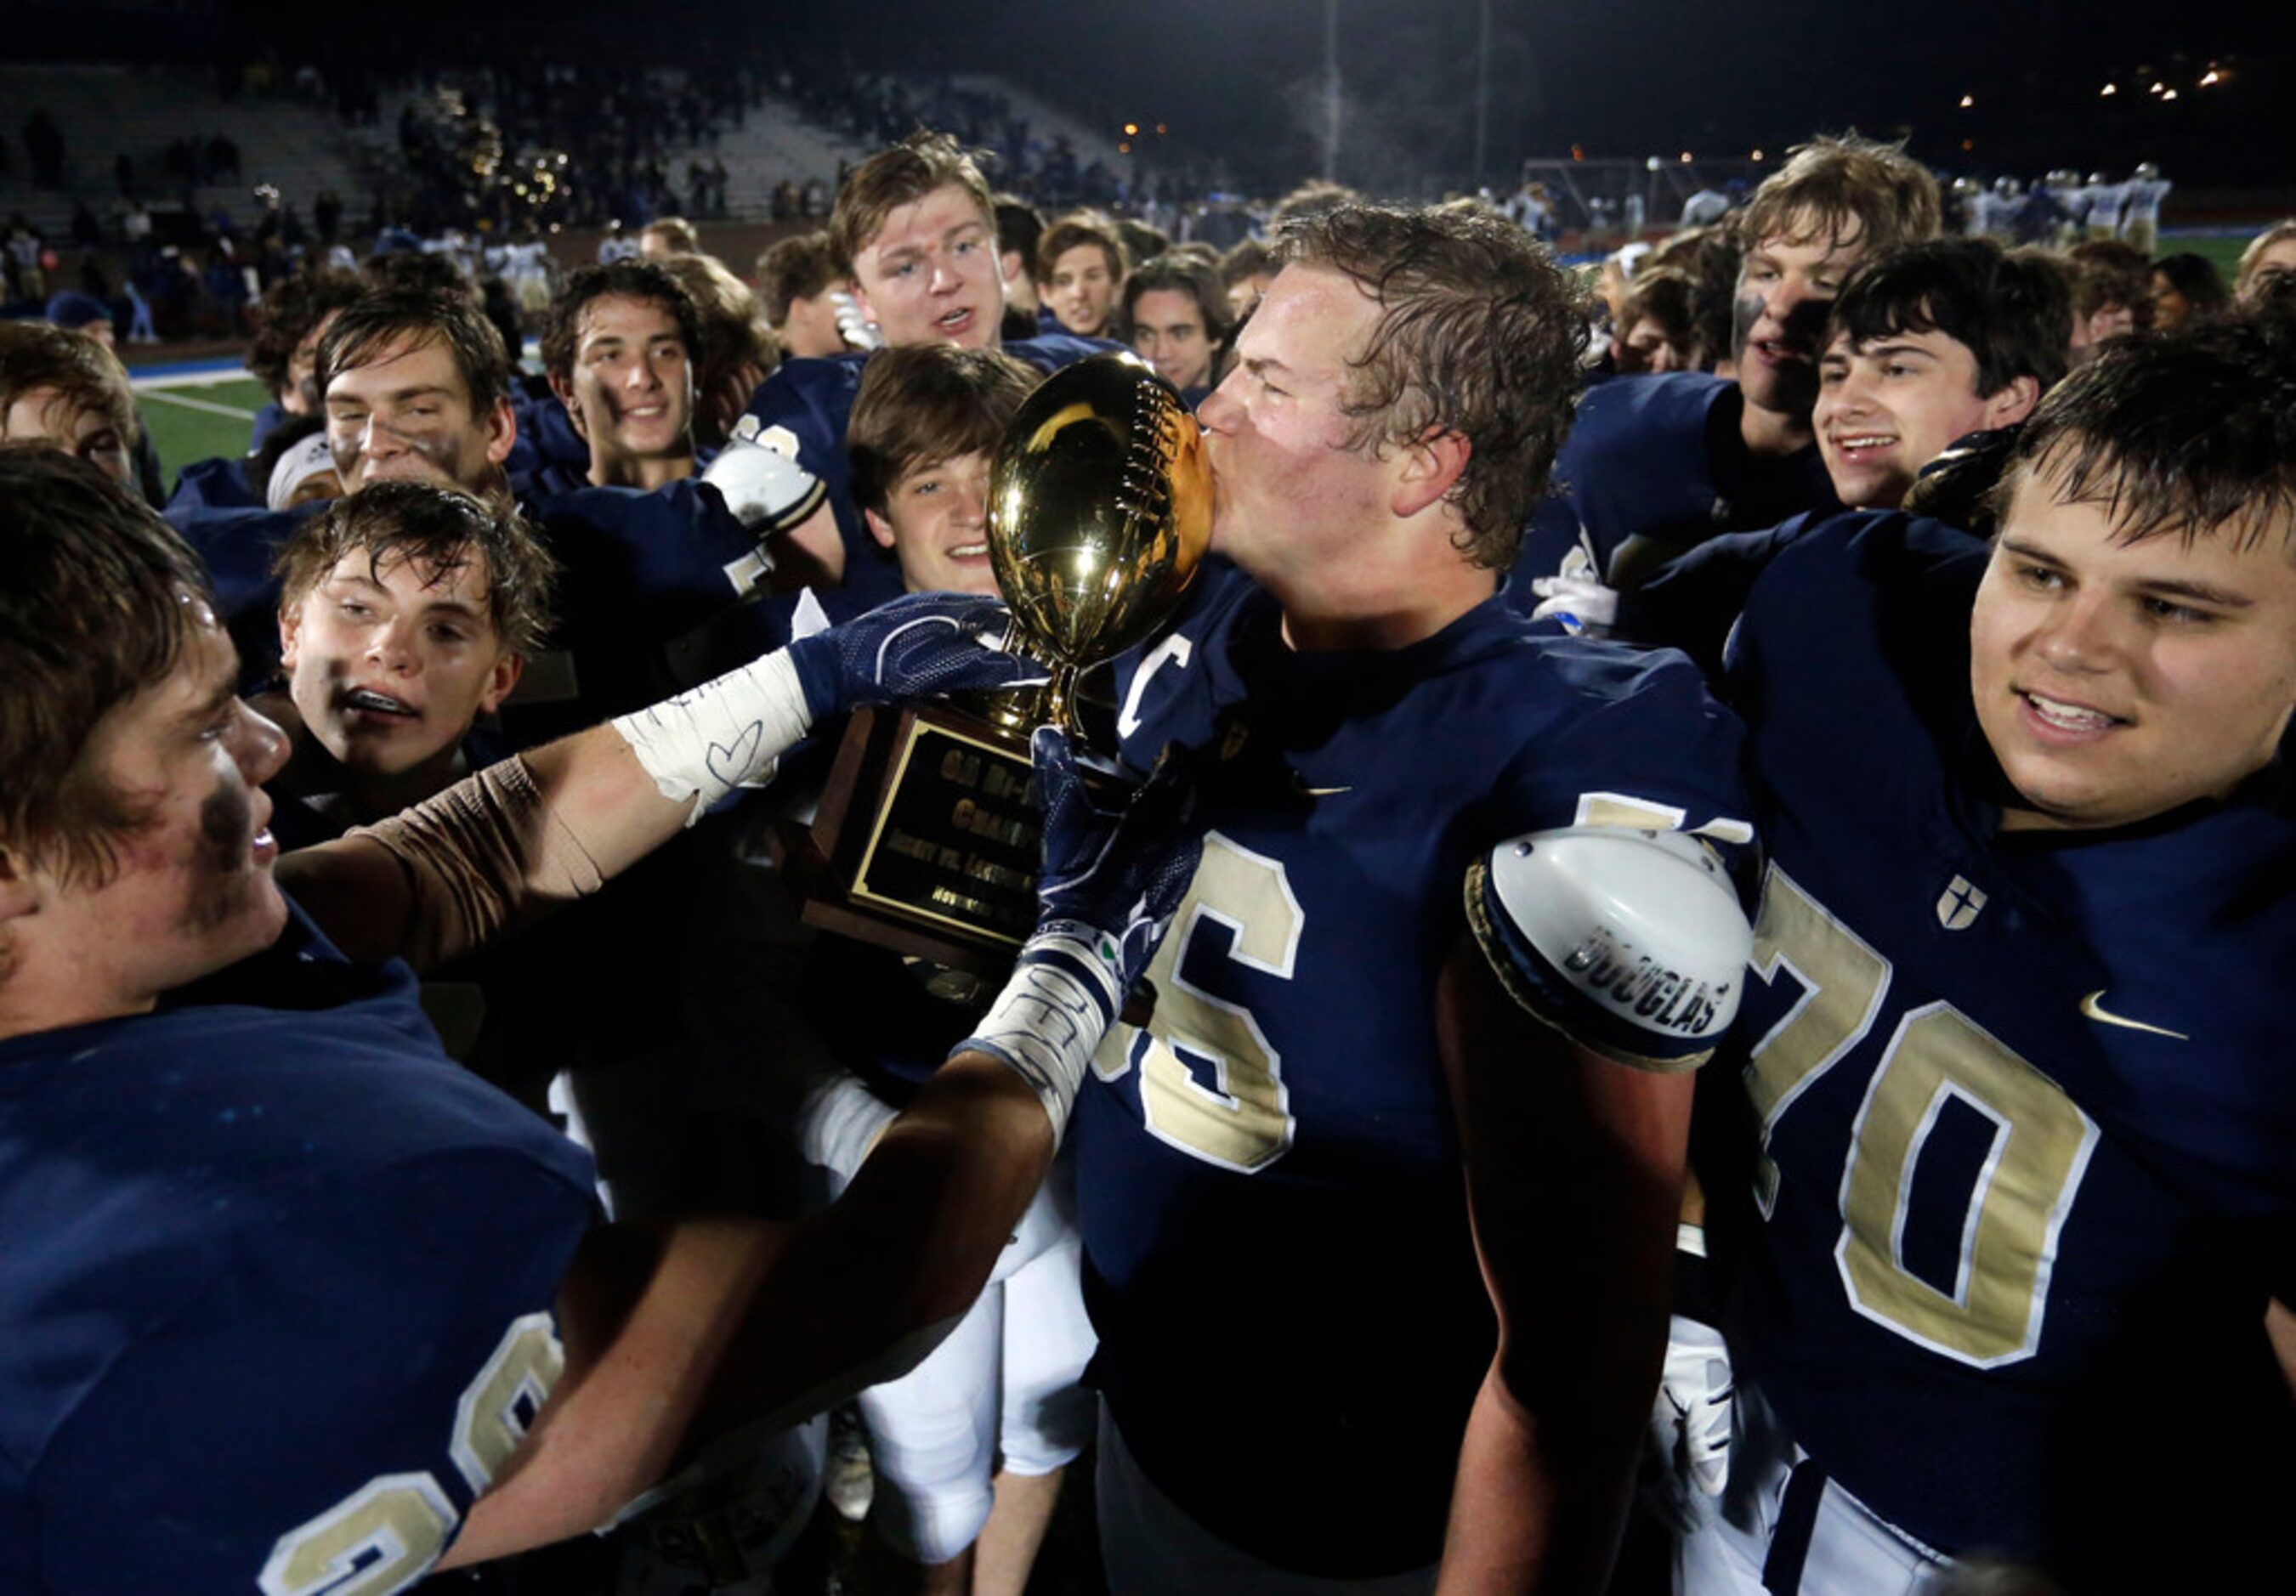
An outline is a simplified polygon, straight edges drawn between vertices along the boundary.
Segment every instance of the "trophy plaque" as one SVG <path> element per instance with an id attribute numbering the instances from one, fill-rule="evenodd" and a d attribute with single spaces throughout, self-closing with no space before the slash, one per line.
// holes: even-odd
<path id="1" fill-rule="evenodd" d="M 1034 725 L 1053 722 L 1080 736 L 1076 683 L 1082 671 L 1144 641 L 1170 615 L 1192 578 L 1210 536 L 1211 484 L 1199 428 L 1177 391 L 1136 355 L 1097 355 L 1056 372 L 1029 396 L 1010 422 L 992 463 L 988 536 L 991 564 L 1013 621 L 1006 645 L 1052 664 L 1049 684 L 947 703 L 866 708 L 855 713 L 809 830 L 781 832 L 775 851 L 805 898 L 808 922 L 938 962 L 989 976 L 1003 970 L 1035 926 L 1041 840 L 1029 743 Z"/>

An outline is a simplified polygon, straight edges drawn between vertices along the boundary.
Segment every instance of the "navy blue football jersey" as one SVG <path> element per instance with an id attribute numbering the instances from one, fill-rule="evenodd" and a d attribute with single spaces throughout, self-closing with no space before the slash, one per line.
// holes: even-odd
<path id="1" fill-rule="evenodd" d="M 1562 575 L 1615 582 L 1631 576 L 1614 563 L 1628 540 L 1640 536 L 1670 546 L 1694 544 L 1719 534 L 1769 527 L 1801 512 L 1840 508 L 1815 446 L 1780 460 L 1756 460 L 1745 449 L 1739 429 L 1742 404 L 1736 383 L 1704 373 L 1678 372 L 1613 378 L 1586 389 L 1556 463 L 1553 489 L 1533 513 L 1509 585 L 1522 609 L 1537 605 L 1528 585 L 1533 577 Z"/>
<path id="2" fill-rule="evenodd" d="M 143 1014 L 0 1041 L 0 1592 L 305 1592 L 402 1590 L 434 1561 L 546 1396 L 561 1363 L 551 1313 L 557 1285 L 591 1213 L 589 1158 L 545 1124 L 445 1060 L 403 965 L 350 965 L 298 913 L 277 945 Z"/>
<path id="3" fill-rule="evenodd" d="M 1844 512 L 1800 515 L 1766 530 L 1723 535 L 1710 539 L 1666 564 L 1645 584 L 1620 594 L 1611 635 L 1615 639 L 1680 650 L 1711 676 L 1718 676 L 1729 636 L 1763 570 L 1776 555 L 1814 529 L 1840 519 Z"/>
<path id="4" fill-rule="evenodd" d="M 761 434 L 781 428 L 795 441 L 795 460 L 823 483 L 846 556 L 842 585 L 863 594 L 865 608 L 898 595 L 903 588 L 897 561 L 871 536 L 852 496 L 850 462 L 844 437 L 868 353 L 854 352 L 832 356 L 786 360 L 758 389 L 747 410 L 759 420 Z"/>
<path id="5" fill-rule="evenodd" d="M 1754 585 L 1729 650 L 1726 696 L 1745 718 L 1757 823 L 1767 852 L 1742 1037 L 1742 1174 L 1749 1264 L 1733 1344 L 1802 1446 L 1856 1497 L 1932 1547 L 2039 1560 L 2082 1588 L 2230 1589 L 2204 1573 L 2256 1554 L 2291 1486 L 2291 1406 L 2262 1334 L 2267 1297 L 2288 1293 L 2296 1203 L 2296 1093 L 2282 986 L 2296 952 L 2296 837 L 2274 771 L 2239 794 L 2119 831 L 2001 832 L 2003 783 L 1970 704 L 1969 618 L 1986 546 L 1939 524 L 1879 512 L 1838 518 L 1776 552 Z"/>
<path id="6" fill-rule="evenodd" d="M 165 508 L 171 512 L 180 508 L 192 512 L 225 509 L 267 508 L 267 493 L 256 491 L 249 483 L 247 473 L 249 460 L 217 457 L 193 462 L 182 469 Z"/>
<path id="7" fill-rule="evenodd" d="M 872 536 L 853 498 L 846 431 L 868 353 L 852 352 L 832 356 L 787 360 L 759 389 L 747 410 L 759 421 L 761 431 L 782 429 L 794 440 L 796 461 L 824 484 L 845 552 L 843 584 L 864 610 L 898 597 L 904 591 L 898 561 Z M 1003 352 L 1049 373 L 1089 356 L 1123 348 L 1112 342 L 1059 332 L 1003 343 Z"/>
<path id="8" fill-rule="evenodd" d="M 168 505 L 163 517 L 199 555 L 208 572 L 217 606 L 240 656 L 242 686 L 253 689 L 271 680 L 280 657 L 277 616 L 281 588 L 270 568 L 281 544 L 304 522 L 324 512 L 332 501 L 316 501 L 275 512 L 259 504 L 250 507 L 214 507 L 181 500 Z"/>
<path id="9" fill-rule="evenodd" d="M 514 383 L 510 394 L 516 427 L 515 441 L 503 466 L 516 495 L 522 499 L 586 484 L 591 455 L 587 442 L 578 430 L 561 400 L 545 389 L 537 397 Z"/>
<path id="10" fill-rule="evenodd" d="M 219 602 L 228 617 L 253 610 L 267 610 L 275 616 L 278 585 L 269 569 L 279 547 L 298 526 L 326 507 L 324 502 L 300 505 L 285 512 L 273 512 L 261 504 L 211 505 L 200 499 L 177 499 L 162 512 L 165 520 L 201 556 Z"/>
<path id="11" fill-rule="evenodd" d="M 250 455 L 259 451 L 272 431 L 288 418 L 288 413 L 275 398 L 266 403 L 255 414 L 252 420 L 247 451 Z"/>
<path id="12" fill-rule="evenodd" d="M 675 642 L 736 604 L 756 576 L 757 537 L 734 517 L 716 487 L 688 478 L 653 491 L 588 486 L 529 502 L 521 508 L 540 527 L 562 569 L 554 647 L 571 658 L 584 724 L 651 704 L 683 685 L 668 657 Z"/>
<path id="13" fill-rule="evenodd" d="M 1032 339 L 1006 341 L 1000 346 L 1004 352 L 1048 374 L 1093 355 L 1125 351 L 1128 346 L 1103 338 L 1085 337 L 1055 329 L 1044 331 Z"/>
<path id="14" fill-rule="evenodd" d="M 1447 1091 L 1437 1044 L 1436 977 L 1468 930 L 1464 888 L 1471 863 L 1521 833 L 1603 821 L 1702 830 L 1742 841 L 1734 726 L 1682 659 L 1536 634 L 1496 596 L 1433 637 L 1394 652 L 1300 655 L 1283 646 L 1275 602 L 1234 571 L 1209 574 L 1182 625 L 1119 669 L 1119 724 L 1127 765 L 1143 769 L 1169 740 L 1207 751 L 1199 779 L 1203 861 L 1150 971 L 1158 1003 L 1146 1030 L 1119 1027 L 1102 1045 L 1075 1117 L 1088 1298 L 1102 1346 L 1094 1373 L 1143 1468 L 1201 1524 L 1263 1559 L 1308 1572 L 1359 1576 L 1407 1569 L 1437 1557 L 1463 1424 L 1492 1351 L 1492 1320 L 1468 1233 Z"/>

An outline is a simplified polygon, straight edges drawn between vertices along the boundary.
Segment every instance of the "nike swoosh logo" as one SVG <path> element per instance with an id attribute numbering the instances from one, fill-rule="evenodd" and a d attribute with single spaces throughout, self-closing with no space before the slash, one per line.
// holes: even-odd
<path id="1" fill-rule="evenodd" d="M 2088 1019 L 2110 1025 L 2179 1040 L 2191 1040 L 2186 1034 L 2114 1014 L 2103 1008 L 2098 1000 L 2103 995 L 2104 989 L 2099 989 L 2084 997 L 2079 1005 L 2080 1013 Z"/>
<path id="2" fill-rule="evenodd" d="M 1351 786 L 1320 788 L 1301 786 L 1300 790 L 1306 795 L 1311 797 L 1334 796 L 1347 793 L 1352 790 Z"/>

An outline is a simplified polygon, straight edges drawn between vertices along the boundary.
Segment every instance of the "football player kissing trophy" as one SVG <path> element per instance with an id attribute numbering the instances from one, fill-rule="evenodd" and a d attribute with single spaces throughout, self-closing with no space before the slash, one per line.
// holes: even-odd
<path id="1" fill-rule="evenodd" d="M 858 710 L 841 746 L 805 845 L 787 851 L 784 861 L 806 894 L 808 922 L 957 969 L 994 976 L 1006 966 L 1036 922 L 1039 837 L 1029 740 L 1033 726 L 1051 722 L 1080 737 L 1076 683 L 1084 671 L 1143 642 L 1169 618 L 1192 579 L 1210 538 L 1212 487 L 1199 427 L 1178 393 L 1144 361 L 1128 352 L 1093 356 L 1051 375 L 1016 412 L 992 461 L 988 536 L 991 563 L 1012 618 L 1006 646 L 1052 663 L 1050 683 L 988 697 Z"/>

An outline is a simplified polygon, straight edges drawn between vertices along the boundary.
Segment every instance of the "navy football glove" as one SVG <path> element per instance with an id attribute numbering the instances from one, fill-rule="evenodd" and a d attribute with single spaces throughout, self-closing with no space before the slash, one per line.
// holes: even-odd
<path id="1" fill-rule="evenodd" d="M 1059 1136 L 1093 1052 L 1123 1008 L 1126 993 L 1143 972 L 1195 874 L 1201 837 L 1188 822 L 1193 799 L 1177 756 L 1168 749 L 1146 783 L 1114 813 L 1092 803 L 1064 735 L 1054 727 L 1037 731 L 1033 745 L 1044 821 L 1044 865 L 1039 882 L 1040 921 L 1018 957 L 1013 975 L 972 1037 L 955 1050 L 985 1052 L 1008 1064 L 1035 1089 Z"/>
<path id="2" fill-rule="evenodd" d="M 680 694 L 612 722 L 665 798 L 689 804 L 688 826 L 738 787 L 760 785 L 771 777 L 777 760 L 824 716 L 860 705 L 956 691 L 1031 685 L 1049 679 L 1046 667 L 1024 656 L 999 651 L 1009 618 L 1002 604 L 991 599 L 947 593 L 906 595 Z"/>
<path id="3" fill-rule="evenodd" d="M 1144 970 L 1193 878 L 1201 855 L 1201 835 L 1186 824 L 1193 801 L 1177 749 L 1168 749 L 1149 778 L 1119 811 L 1103 811 L 1092 800 L 1065 735 L 1054 726 L 1038 727 L 1032 745 L 1043 817 L 1044 863 L 1038 887 L 1040 918 L 1032 943 L 1055 937 L 1103 950 L 1095 960 L 1109 975 L 1115 1009 Z"/>
<path id="4" fill-rule="evenodd" d="M 995 599 L 946 593 L 907 594 L 788 646 L 809 709 L 816 719 L 865 704 L 888 702 L 964 691 L 1003 689 L 1038 684 L 1050 679 L 1046 667 L 1026 656 L 1001 651 L 1010 618 L 1004 605 Z"/>

